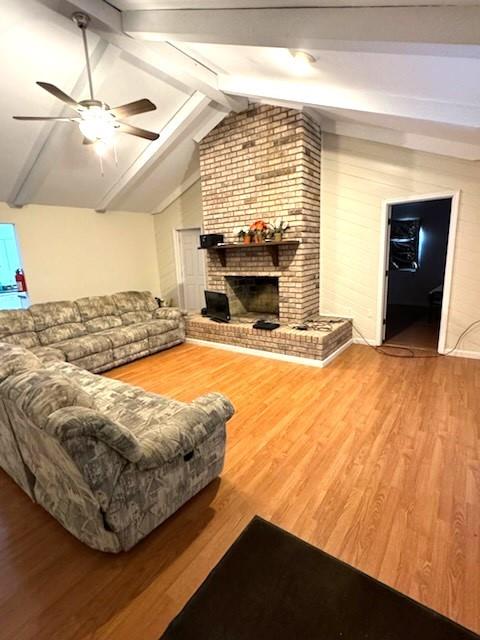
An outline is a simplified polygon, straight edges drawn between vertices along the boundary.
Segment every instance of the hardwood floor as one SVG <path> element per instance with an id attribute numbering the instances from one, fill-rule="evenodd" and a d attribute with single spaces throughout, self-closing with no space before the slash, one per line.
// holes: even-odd
<path id="1" fill-rule="evenodd" d="M 129 553 L 114 556 L 92 551 L 71 536 L 45 512 L 33 503 L 0 471 L 0 636 L 1 640 L 157 640 L 165 627 L 256 513 L 476 631 L 480 632 L 480 361 L 452 358 L 410 360 L 385 357 L 364 346 L 351 347 L 325 370 L 190 345 L 186 345 L 115 370 L 108 375 L 187 402 L 210 389 L 228 394 L 238 410 L 228 426 L 229 438 L 225 470 L 220 481 L 211 485 Z"/>

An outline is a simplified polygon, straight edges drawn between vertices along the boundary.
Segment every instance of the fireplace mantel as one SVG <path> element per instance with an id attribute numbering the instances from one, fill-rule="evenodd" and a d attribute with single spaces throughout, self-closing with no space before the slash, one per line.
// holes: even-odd
<path id="1" fill-rule="evenodd" d="M 225 244 L 212 247 L 206 248 L 207 251 L 215 251 L 218 255 L 222 266 L 227 267 L 227 252 L 240 249 L 260 249 L 265 248 L 270 255 L 274 266 L 279 266 L 279 248 L 282 246 L 297 246 L 301 243 L 297 240 L 283 240 L 281 241 L 272 241 L 260 243 L 237 243 Z M 199 249 L 203 249 L 200 246 Z"/>

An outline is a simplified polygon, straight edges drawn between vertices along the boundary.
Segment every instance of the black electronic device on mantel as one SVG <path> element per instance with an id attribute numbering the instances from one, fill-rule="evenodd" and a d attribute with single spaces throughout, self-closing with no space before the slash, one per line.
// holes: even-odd
<path id="1" fill-rule="evenodd" d="M 227 323 L 231 320 L 228 297 L 225 293 L 204 290 L 207 310 L 206 315 L 216 322 L 223 322 Z"/>
<path id="2" fill-rule="evenodd" d="M 217 246 L 219 243 L 223 243 L 224 239 L 223 234 L 200 234 L 200 248 L 205 249 Z"/>

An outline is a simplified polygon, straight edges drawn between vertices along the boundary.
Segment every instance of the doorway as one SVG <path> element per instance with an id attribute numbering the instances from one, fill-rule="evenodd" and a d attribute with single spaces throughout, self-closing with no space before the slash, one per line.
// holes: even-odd
<path id="1" fill-rule="evenodd" d="M 194 311 L 198 312 L 205 304 L 204 292 L 206 287 L 205 268 L 205 261 L 204 252 L 198 250 L 200 240 L 201 228 L 175 229 L 176 247 L 176 253 L 178 292 L 180 306 L 188 311 Z"/>
<path id="2" fill-rule="evenodd" d="M 385 252 L 383 265 L 383 297 L 380 344 L 416 348 L 444 352 L 452 267 L 458 197 L 453 194 L 447 196 L 429 197 L 387 203 L 387 208 Z"/>
<path id="3" fill-rule="evenodd" d="M 22 265 L 14 225 L 9 223 L 0 223 L 0 310 L 26 308 L 29 303 L 27 292 L 18 292 L 15 276 L 17 269 L 21 269 Z"/>

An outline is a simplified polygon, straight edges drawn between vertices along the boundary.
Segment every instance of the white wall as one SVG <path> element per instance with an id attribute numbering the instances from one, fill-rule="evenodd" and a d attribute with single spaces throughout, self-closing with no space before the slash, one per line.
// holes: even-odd
<path id="1" fill-rule="evenodd" d="M 158 296 L 159 284 L 153 218 L 150 214 L 123 212 L 110 212 L 99 214 L 87 209 L 32 205 L 17 210 L 9 208 L 7 204 L 0 202 L 0 222 L 14 222 L 32 303 L 64 299 L 74 299 L 82 296 L 106 294 L 121 290 L 138 289 L 148 289 Z"/>
<path id="2" fill-rule="evenodd" d="M 380 223 L 382 211 L 382 202 L 387 199 L 461 190 L 450 307 L 447 334 L 447 348 L 452 347 L 463 330 L 471 323 L 480 318 L 480 163 L 409 150 L 403 148 L 324 133 L 323 140 L 321 199 L 321 313 L 351 316 L 355 323 L 369 340 L 375 340 L 375 333 L 377 309 L 381 302 L 378 295 L 379 254 L 381 243 Z M 461 342 L 460 349 L 480 354 L 480 327 Z"/>
<path id="3" fill-rule="evenodd" d="M 197 227 L 202 228 L 203 224 L 203 218 L 200 179 L 187 190 L 171 204 L 161 212 L 154 215 L 155 237 L 156 241 L 161 292 L 162 298 L 168 303 L 171 299 L 174 305 L 179 305 L 177 286 L 178 286 L 175 263 L 174 230 L 177 229 Z"/>

